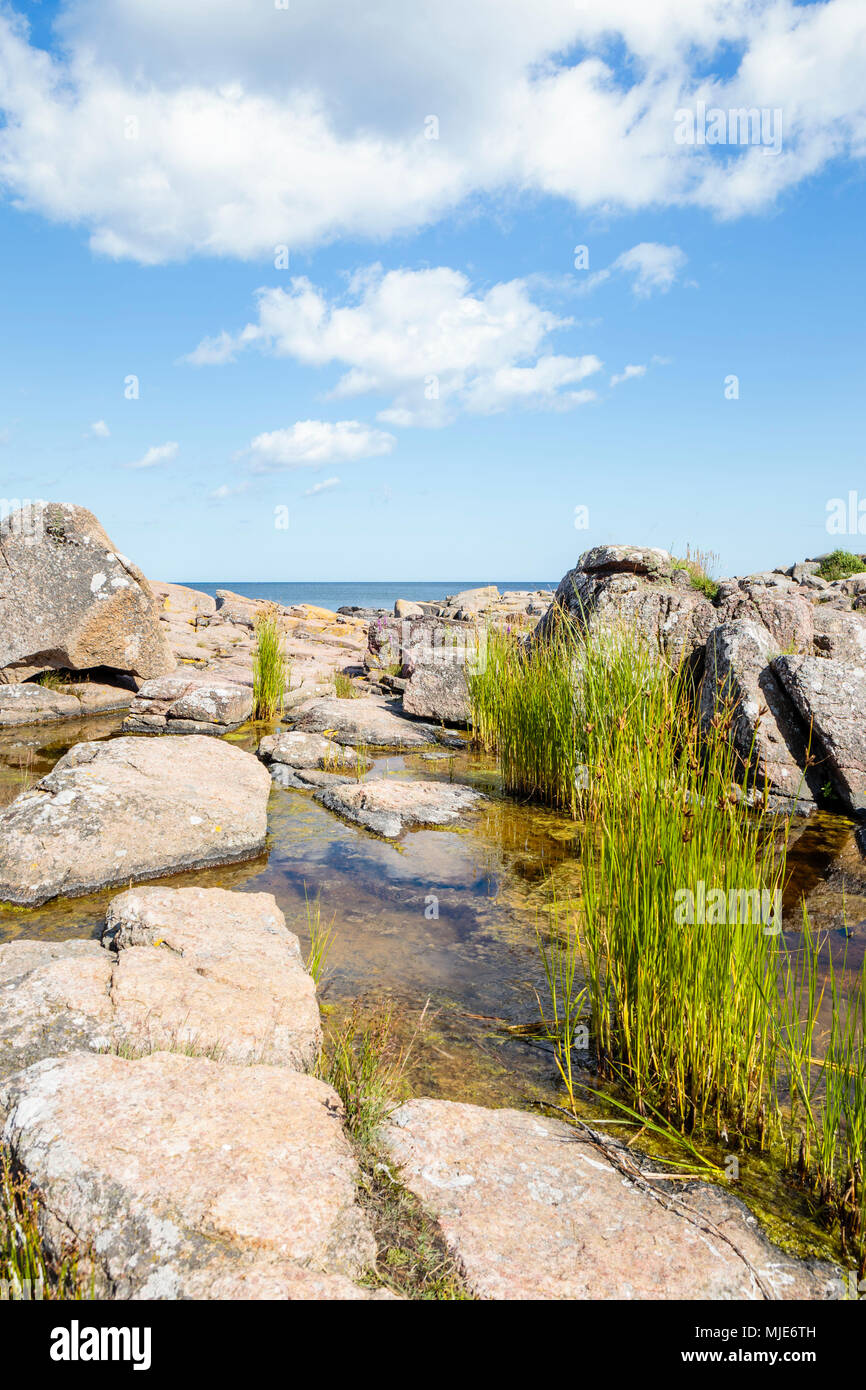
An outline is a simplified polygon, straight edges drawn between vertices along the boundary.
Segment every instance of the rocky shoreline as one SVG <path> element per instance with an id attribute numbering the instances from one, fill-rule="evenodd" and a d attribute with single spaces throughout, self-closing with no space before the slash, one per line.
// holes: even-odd
<path id="1" fill-rule="evenodd" d="M 0 536 L 11 579 L 0 605 L 0 726 L 11 729 L 125 710 L 121 737 L 79 742 L 0 812 L 0 902 L 24 907 L 117 886 L 99 938 L 0 944 L 0 1121 L 3 1143 L 17 1170 L 42 1196 L 47 1246 L 72 1236 L 102 1293 L 115 1298 L 362 1298 L 391 1296 L 375 1276 L 376 1238 L 358 1198 L 359 1170 L 338 1092 L 316 1076 L 322 1033 L 314 983 L 273 896 L 216 889 L 130 886 L 201 867 L 241 862 L 266 853 L 269 796 L 304 793 L 365 834 L 396 842 L 419 827 L 460 827 L 481 811 L 485 796 L 460 782 L 390 779 L 375 771 L 375 751 L 438 753 L 464 746 L 469 715 L 466 669 L 492 625 L 544 641 L 559 616 L 579 627 L 624 620 L 693 674 L 708 723 L 732 696 L 738 708 L 731 735 L 757 789 L 795 815 L 833 804 L 854 815 L 866 809 L 866 575 L 827 584 L 813 563 L 721 583 L 711 597 L 665 551 L 606 545 L 585 553 L 552 595 L 474 590 L 425 604 L 396 603 L 394 613 L 276 609 L 291 671 L 281 727 L 258 738 L 257 756 L 224 739 L 251 719 L 256 616 L 266 605 L 223 590 L 215 600 L 180 585 L 149 583 L 82 508 L 49 508 L 42 537 Z M 400 1182 L 428 1211 L 472 1296 L 482 1298 L 841 1298 L 842 1271 L 788 1256 L 769 1242 L 741 1202 L 720 1187 L 646 1177 L 646 1162 L 599 1133 L 539 1114 L 419 1098 L 390 1114 L 377 1141 Z"/>

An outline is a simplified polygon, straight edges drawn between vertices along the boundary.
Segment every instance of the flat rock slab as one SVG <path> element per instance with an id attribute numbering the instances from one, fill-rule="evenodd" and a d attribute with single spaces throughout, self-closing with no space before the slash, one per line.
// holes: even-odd
<path id="1" fill-rule="evenodd" d="M 314 700 L 295 709 L 291 715 L 294 728 L 302 731 L 324 734 L 341 745 L 378 747 L 399 749 L 428 746 L 435 741 L 435 730 L 406 718 L 402 713 L 399 702 L 378 697 L 364 697 L 355 699 L 330 698 Z"/>
<path id="2" fill-rule="evenodd" d="M 352 746 L 347 746 L 319 734 L 293 730 L 262 738 L 258 751 L 259 757 L 267 763 L 278 763 L 293 769 L 319 769 L 325 771 L 335 771 L 345 769 L 355 770 L 359 765 L 368 766 Z"/>
<path id="3" fill-rule="evenodd" d="M 197 888 L 175 889 L 145 887 L 124 892 L 109 905 L 102 941 L 37 942 L 20 940 L 0 946 L 0 1057 L 4 1074 L 48 1057 L 73 1051 L 119 1050 L 133 1056 L 161 1049 L 180 1049 L 219 1060 L 309 1068 L 318 1056 L 321 1034 L 314 982 L 303 966 L 297 938 L 289 931 L 272 895 Z"/>
<path id="4" fill-rule="evenodd" d="M 130 705 L 135 695 L 130 690 L 97 682 L 82 682 L 68 685 L 62 689 L 53 689 L 33 683 L 6 685 L 0 684 L 0 727 L 45 723 L 79 718 L 90 715 L 124 709 Z"/>
<path id="5" fill-rule="evenodd" d="M 866 665 L 820 657 L 782 656 L 772 661 L 773 669 L 805 725 L 812 728 L 814 735 L 812 752 L 818 756 L 817 773 L 823 779 L 827 774 L 848 807 L 856 812 L 866 810 Z"/>
<path id="6" fill-rule="evenodd" d="M 475 1294 L 481 1298 L 581 1300 L 616 1299 L 824 1299 L 845 1297 L 841 1273 L 831 1266 L 795 1260 L 771 1244 L 741 1203 L 725 1191 L 707 1184 L 689 1184 L 687 1192 L 675 1193 L 664 1183 L 668 1202 L 675 1198 L 676 1213 L 627 1178 L 566 1123 L 513 1110 L 494 1110 L 437 1100 L 414 1100 L 396 1110 L 382 1133 L 387 1151 L 400 1168 L 400 1179 L 436 1216 L 447 1243 Z"/>
<path id="7" fill-rule="evenodd" d="M 219 679 L 196 677 L 183 672 L 144 683 L 137 694 L 122 728 L 124 732 L 221 734 L 238 727 L 251 718 L 253 710 L 253 695 L 250 687 Z"/>
<path id="8" fill-rule="evenodd" d="M 347 783 L 321 791 L 317 797 L 326 808 L 354 822 L 387 838 L 396 838 L 412 827 L 452 825 L 484 799 L 482 794 L 469 787 L 441 782 L 399 782 L 389 778 L 362 783 Z"/>
<path id="9" fill-rule="evenodd" d="M 374 1238 L 356 1200 L 357 1169 L 342 1127 L 342 1108 L 335 1091 L 317 1079 L 279 1067 L 230 1065 L 166 1052 L 138 1060 L 87 1054 L 45 1060 L 0 1082 L 0 1124 L 13 1160 L 45 1198 L 45 1234 L 50 1247 L 71 1236 L 83 1252 L 90 1251 L 98 1295 L 121 1299 L 365 1297 L 353 1281 L 373 1266 Z"/>
<path id="10" fill-rule="evenodd" d="M 252 754 L 210 737 L 192 736 L 183 740 L 124 738 L 75 745 L 42 780 L 0 812 L 0 901 L 35 906 L 59 895 L 76 896 L 117 883 L 129 883 L 179 871 L 235 862 L 253 857 L 264 850 L 267 830 L 267 801 L 271 783 L 266 770 Z"/>

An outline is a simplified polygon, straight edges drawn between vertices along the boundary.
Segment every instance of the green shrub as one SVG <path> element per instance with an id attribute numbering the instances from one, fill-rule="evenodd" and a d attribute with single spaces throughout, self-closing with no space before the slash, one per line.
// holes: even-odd
<path id="1" fill-rule="evenodd" d="M 836 549 L 821 560 L 817 573 L 822 578 L 830 582 L 847 578 L 854 574 L 866 571 L 866 564 L 856 554 L 840 549 Z"/>

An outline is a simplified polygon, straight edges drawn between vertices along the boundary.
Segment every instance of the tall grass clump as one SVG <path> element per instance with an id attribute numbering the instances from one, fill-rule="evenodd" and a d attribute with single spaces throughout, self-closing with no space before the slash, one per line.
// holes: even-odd
<path id="1" fill-rule="evenodd" d="M 785 864 L 784 834 L 764 809 L 748 812 L 735 790 L 740 771 L 728 737 L 728 715 L 701 729 L 686 668 L 670 668 L 649 645 L 623 630 L 587 635 L 574 662 L 575 742 L 586 771 L 586 788 L 581 797 L 582 894 L 578 910 L 554 914 L 552 944 L 544 950 L 549 979 L 557 980 L 557 1010 L 564 1015 L 569 1037 L 578 1014 L 588 1020 L 601 1072 L 626 1088 L 640 1114 L 660 1116 L 683 1132 L 764 1129 L 776 1067 L 777 1039 L 765 1025 L 763 996 L 775 970 Z"/>
<path id="2" fill-rule="evenodd" d="M 574 681 L 575 637 L 567 618 L 551 629 L 549 641 L 531 645 L 511 633 L 493 628 L 488 632 L 484 646 L 484 660 L 466 665 L 474 736 L 481 745 L 498 757 L 506 789 L 517 795 L 537 798 L 575 814 L 576 810 L 579 757 L 575 733 Z"/>
<path id="3" fill-rule="evenodd" d="M 267 606 L 258 612 L 255 622 L 256 647 L 253 658 L 253 673 L 254 719 L 271 720 L 282 710 L 285 690 L 289 680 L 289 669 L 285 658 L 282 637 L 276 610 Z"/>
<path id="4" fill-rule="evenodd" d="M 718 595 L 720 586 L 714 576 L 718 568 L 719 558 L 715 552 L 693 549 L 687 545 L 685 555 L 681 557 L 672 557 L 674 569 L 685 570 L 689 577 L 692 587 L 702 593 L 713 602 Z"/>
<path id="5" fill-rule="evenodd" d="M 0 1298 L 25 1299 L 81 1299 L 92 1295 L 93 1290 L 79 1270 L 79 1254 L 70 1243 L 56 1256 L 47 1251 L 39 1227 L 40 1201 L 25 1179 L 14 1172 L 6 1150 L 0 1150 Z"/>
<path id="6" fill-rule="evenodd" d="M 311 902 L 305 884 L 305 908 L 307 928 L 310 941 L 310 948 L 305 962 L 307 970 L 318 988 L 323 982 L 325 969 L 333 942 L 335 916 L 327 923 L 323 923 L 322 918 L 320 894 Z"/>

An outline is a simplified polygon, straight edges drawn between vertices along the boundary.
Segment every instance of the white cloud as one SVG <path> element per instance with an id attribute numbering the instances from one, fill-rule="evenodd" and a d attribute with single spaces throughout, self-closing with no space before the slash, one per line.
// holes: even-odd
<path id="1" fill-rule="evenodd" d="M 337 477 L 332 477 L 315 484 L 309 488 L 305 490 L 304 496 L 312 496 L 331 489 L 340 485 L 340 479 Z"/>
<path id="2" fill-rule="evenodd" d="M 449 267 L 385 272 L 376 264 L 355 275 L 345 302 L 330 300 L 305 277 L 294 278 L 288 287 L 259 290 L 257 319 L 234 336 L 223 332 L 218 339 L 205 339 L 187 359 L 194 363 L 227 361 L 246 349 L 255 348 L 320 369 L 335 364 L 345 369 L 332 394 L 341 399 L 371 393 L 390 397 L 390 404 L 379 412 L 380 422 L 393 426 L 441 425 L 461 410 L 490 414 L 514 403 L 564 409 L 590 398 L 591 392 L 570 389 L 602 367 L 595 355 L 568 356 L 547 351 L 549 335 L 573 324 L 534 302 L 524 281 L 516 280 L 473 293 L 466 275 Z"/>
<path id="3" fill-rule="evenodd" d="M 628 364 L 621 373 L 612 375 L 609 383 L 612 388 L 621 383 L 636 378 L 643 377 L 646 373 L 647 369 L 646 365 L 632 364 Z"/>
<path id="4" fill-rule="evenodd" d="M 179 446 L 176 442 L 168 442 L 162 445 L 150 447 L 140 459 L 125 465 L 127 469 L 144 469 L 170 462 L 177 456 Z"/>
<path id="5" fill-rule="evenodd" d="M 625 274 L 631 278 L 633 292 L 640 298 L 649 297 L 654 291 L 667 292 L 677 281 L 680 272 L 687 262 L 687 256 L 679 246 L 659 243 L 644 242 L 633 247 L 616 258 L 610 266 L 589 276 L 583 287 L 583 292 L 588 292 L 618 274 Z"/>
<path id="6" fill-rule="evenodd" d="M 98 420 L 91 424 L 88 432 L 90 436 L 101 438 L 108 438 L 110 435 L 110 430 L 107 424 L 104 420 Z"/>
<path id="7" fill-rule="evenodd" d="M 249 485 L 248 481 L 244 481 L 236 485 L 222 484 L 211 491 L 208 495 L 211 500 L 225 500 L 246 491 Z"/>
<path id="8" fill-rule="evenodd" d="M 389 454 L 396 443 L 394 436 L 384 431 L 368 427 L 355 420 L 334 423 L 315 420 L 297 421 L 293 426 L 258 435 L 251 442 L 247 454 L 252 472 L 258 473 L 287 470 L 333 462 L 349 462 Z"/>
<path id="9" fill-rule="evenodd" d="M 634 210 L 662 205 L 694 205 L 728 217 L 760 209 L 837 158 L 862 159 L 866 150 L 866 16 L 861 0 L 727 0 L 499 0 L 438 0 L 434 8 L 398 0 L 330 0 L 329 5 L 293 4 L 286 10 L 253 0 L 65 0 L 59 22 L 60 42 L 50 53 L 30 44 L 25 21 L 6 9 L 0 19 L 0 180 L 18 205 L 87 229 L 96 252 L 150 263 L 191 255 L 272 256 L 276 245 L 305 248 L 339 236 L 382 237 L 427 225 L 477 194 L 555 195 L 581 209 Z M 674 137 L 676 111 L 704 101 L 708 106 L 782 109 L 782 150 L 679 145 Z M 439 117 L 439 139 L 425 139 L 426 114 Z"/>

